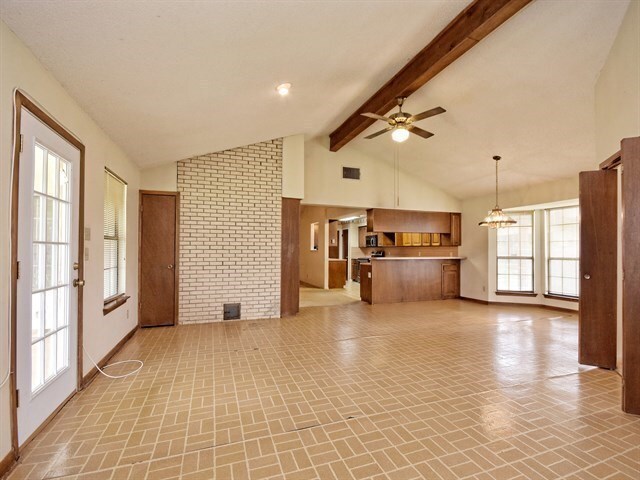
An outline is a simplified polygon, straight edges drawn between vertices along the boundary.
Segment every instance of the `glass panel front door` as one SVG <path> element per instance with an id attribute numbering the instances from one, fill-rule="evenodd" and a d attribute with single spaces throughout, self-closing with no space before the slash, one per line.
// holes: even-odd
<path id="1" fill-rule="evenodd" d="M 32 231 L 33 271 L 32 280 L 31 345 L 31 391 L 34 395 L 69 366 L 69 307 L 70 278 L 69 265 L 71 232 L 70 217 L 70 183 L 73 168 L 70 162 L 36 142 L 34 148 L 34 165 Z"/>

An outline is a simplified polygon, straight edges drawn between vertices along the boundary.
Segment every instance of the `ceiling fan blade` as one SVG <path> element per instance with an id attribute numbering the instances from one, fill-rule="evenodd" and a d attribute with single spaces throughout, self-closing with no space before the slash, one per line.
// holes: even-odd
<path id="1" fill-rule="evenodd" d="M 434 108 L 426 111 L 412 116 L 408 120 L 412 122 L 420 120 L 427 118 L 446 112 L 446 110 L 441 107 L 436 107 Z"/>
<path id="2" fill-rule="evenodd" d="M 407 126 L 407 130 L 422 137 L 426 139 L 434 135 L 433 133 L 427 131 L 412 125 Z"/>
<path id="3" fill-rule="evenodd" d="M 365 139 L 371 139 L 376 137 L 393 129 L 394 127 L 392 126 L 390 126 L 388 127 L 365 137 Z"/>
<path id="4" fill-rule="evenodd" d="M 360 115 L 364 116 L 378 120 L 384 121 L 389 123 L 391 124 L 396 123 L 390 118 L 386 117 L 373 113 L 363 113 Z"/>

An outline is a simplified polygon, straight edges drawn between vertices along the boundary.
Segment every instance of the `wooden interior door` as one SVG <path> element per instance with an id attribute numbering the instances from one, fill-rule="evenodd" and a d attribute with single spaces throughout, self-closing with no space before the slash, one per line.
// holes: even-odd
<path id="1" fill-rule="evenodd" d="M 640 415 L 640 235 L 640 137 L 622 139 L 621 146 L 623 170 L 622 177 L 623 230 L 622 238 L 623 275 L 623 295 L 622 348 L 623 352 L 622 365 L 623 375 L 622 408 L 625 412 Z"/>
<path id="2" fill-rule="evenodd" d="M 579 176 L 580 230 L 580 288 L 579 311 L 579 363 L 611 369 L 616 368 L 617 296 L 617 172 L 609 170 L 581 172 Z"/>
<path id="3" fill-rule="evenodd" d="M 139 282 L 140 286 L 139 321 L 141 327 L 162 326 L 176 325 L 178 306 L 177 288 L 178 284 L 178 236 L 179 194 L 172 192 L 156 192 L 140 191 L 140 223 Z"/>

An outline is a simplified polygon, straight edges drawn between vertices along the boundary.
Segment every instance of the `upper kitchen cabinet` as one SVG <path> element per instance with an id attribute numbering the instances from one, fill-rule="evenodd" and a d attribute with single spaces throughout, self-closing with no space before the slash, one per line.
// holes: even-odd
<path id="1" fill-rule="evenodd" d="M 358 246 L 361 248 L 366 248 L 366 234 L 367 230 L 366 226 L 360 226 L 362 227 L 358 227 Z"/>
<path id="2" fill-rule="evenodd" d="M 401 232 L 432 233 L 451 234 L 452 221 L 450 212 L 429 212 L 374 208 L 367 210 L 367 231 L 372 232 Z"/>
<path id="3" fill-rule="evenodd" d="M 451 213 L 450 237 L 451 245 L 454 246 L 461 246 L 461 213 Z"/>

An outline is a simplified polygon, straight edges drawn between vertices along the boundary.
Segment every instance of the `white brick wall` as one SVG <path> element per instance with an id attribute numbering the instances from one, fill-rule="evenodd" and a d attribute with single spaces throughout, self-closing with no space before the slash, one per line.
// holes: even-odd
<path id="1" fill-rule="evenodd" d="M 197 323 L 223 320 L 223 303 L 241 303 L 241 319 L 276 318 L 280 316 L 280 268 L 282 165 L 282 139 L 274 140 L 179 161 L 177 179 L 180 196 L 180 252 L 179 323 Z"/>

